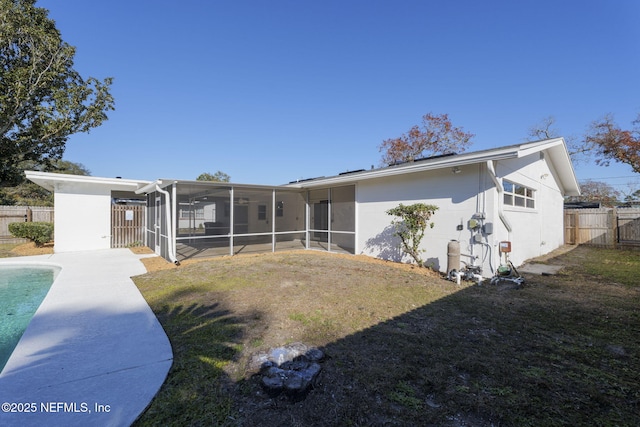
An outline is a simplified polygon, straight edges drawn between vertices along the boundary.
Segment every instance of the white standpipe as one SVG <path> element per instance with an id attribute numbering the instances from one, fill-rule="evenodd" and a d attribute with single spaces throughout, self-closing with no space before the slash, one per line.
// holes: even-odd
<path id="1" fill-rule="evenodd" d="M 496 172 L 492 161 L 486 161 L 488 171 L 491 178 L 496 186 L 497 191 L 499 196 L 498 199 L 498 215 L 505 227 L 508 233 L 511 233 L 512 227 L 510 223 L 506 217 L 503 210 L 503 201 L 502 197 L 503 189 L 501 180 L 496 176 Z M 510 234 L 509 239 L 510 241 Z"/>
<path id="2" fill-rule="evenodd" d="M 173 237 L 172 232 L 172 227 L 170 201 L 170 196 L 168 191 L 161 189 L 157 183 L 156 185 L 156 191 L 157 191 L 165 195 L 165 214 L 167 226 L 167 241 L 168 255 L 170 259 L 174 264 L 178 265 L 180 264 L 175 254 L 175 246 Z"/>

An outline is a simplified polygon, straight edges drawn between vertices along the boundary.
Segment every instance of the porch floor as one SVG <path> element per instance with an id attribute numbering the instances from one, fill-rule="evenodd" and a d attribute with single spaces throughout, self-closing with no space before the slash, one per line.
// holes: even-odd
<path id="1" fill-rule="evenodd" d="M 208 244 L 199 243 L 197 239 L 189 241 L 177 242 L 176 247 L 176 253 L 178 261 L 189 259 L 217 257 L 230 255 L 230 249 L 229 245 L 212 246 Z M 233 250 L 233 255 L 256 253 L 266 253 L 274 251 L 271 243 L 252 243 L 248 244 L 235 244 Z M 305 242 L 300 240 L 276 242 L 275 252 L 290 250 L 302 250 L 306 249 Z M 329 251 L 329 243 L 321 241 L 311 241 L 309 249 L 314 250 Z M 330 252 L 345 254 L 354 254 L 353 248 L 347 248 L 341 247 L 335 244 L 331 244 Z"/>

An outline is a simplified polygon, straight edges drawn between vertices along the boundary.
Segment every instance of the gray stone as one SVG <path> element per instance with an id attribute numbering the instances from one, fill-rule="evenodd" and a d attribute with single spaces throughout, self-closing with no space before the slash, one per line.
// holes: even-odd
<path id="1" fill-rule="evenodd" d="M 321 350 L 308 347 L 301 343 L 295 343 L 287 346 L 275 348 L 266 353 L 261 353 L 253 357 L 252 365 L 261 364 L 262 384 L 269 395 L 275 396 L 286 390 L 288 396 L 295 399 L 304 398 L 322 369 L 318 362 L 324 358 L 324 354 Z"/>
<path id="2" fill-rule="evenodd" d="M 288 391 L 299 392 L 304 390 L 309 383 L 305 384 L 304 378 L 296 371 L 291 371 L 287 377 L 284 382 L 284 386 Z"/>
<path id="3" fill-rule="evenodd" d="M 315 362 L 321 361 L 324 357 L 324 352 L 316 348 L 313 348 L 308 350 L 305 354 L 308 359 Z"/>
<path id="4" fill-rule="evenodd" d="M 525 264 L 517 268 L 519 272 L 542 275 L 554 275 L 558 273 L 563 267 L 562 265 L 555 265 L 536 263 L 531 263 L 529 264 Z"/>
<path id="5" fill-rule="evenodd" d="M 277 391 L 281 390 L 282 389 L 284 385 L 284 379 L 278 376 L 263 376 L 262 379 L 262 383 L 264 387 L 270 390 Z"/>
<path id="6" fill-rule="evenodd" d="M 284 377 L 287 375 L 287 371 L 278 367 L 274 366 L 271 366 L 266 369 L 265 375 L 268 376 L 275 376 Z"/>
<path id="7" fill-rule="evenodd" d="M 300 371 L 300 375 L 308 381 L 310 382 L 317 377 L 321 370 L 321 366 L 317 363 L 310 363 L 305 369 L 301 370 Z"/>

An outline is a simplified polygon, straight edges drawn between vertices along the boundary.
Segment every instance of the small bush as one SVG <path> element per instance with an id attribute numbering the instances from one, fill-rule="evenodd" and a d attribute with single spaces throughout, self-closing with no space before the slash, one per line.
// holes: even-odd
<path id="1" fill-rule="evenodd" d="M 401 239 L 403 251 L 412 257 L 419 266 L 423 267 L 424 263 L 420 254 L 425 251 L 419 247 L 424 235 L 427 227 L 434 228 L 434 223 L 429 221 L 439 208 L 435 205 L 429 205 L 422 203 L 416 203 L 408 206 L 402 204 L 392 209 L 386 211 L 387 214 L 396 217 L 392 222 L 395 227 L 395 235 Z"/>
<path id="2" fill-rule="evenodd" d="M 21 238 L 26 238 L 34 242 L 37 246 L 41 246 L 45 243 L 51 241 L 53 237 L 54 227 L 53 223 L 41 222 L 17 222 L 9 224 L 8 229 L 13 236 Z"/>

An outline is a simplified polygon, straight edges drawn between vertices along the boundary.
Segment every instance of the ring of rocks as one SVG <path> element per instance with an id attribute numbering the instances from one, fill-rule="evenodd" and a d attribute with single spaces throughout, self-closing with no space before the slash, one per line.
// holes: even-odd
<path id="1" fill-rule="evenodd" d="M 295 399 L 304 398 L 312 387 L 321 370 L 320 362 L 324 359 L 324 352 L 317 348 L 308 346 L 302 343 L 294 343 L 285 346 L 273 348 L 268 351 L 259 353 L 253 356 L 250 363 L 250 368 L 259 371 L 261 385 L 270 397 L 275 397 L 284 392 L 290 397 Z"/>

